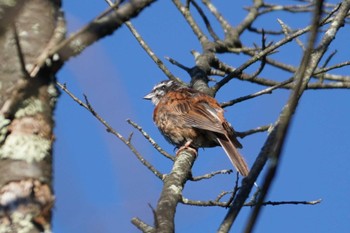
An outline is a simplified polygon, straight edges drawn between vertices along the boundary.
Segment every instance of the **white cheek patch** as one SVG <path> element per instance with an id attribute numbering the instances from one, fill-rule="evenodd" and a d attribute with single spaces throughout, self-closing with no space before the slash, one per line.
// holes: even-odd
<path id="1" fill-rule="evenodd" d="M 153 97 L 152 100 L 151 100 L 154 105 L 158 105 L 159 101 L 160 101 L 159 98 L 155 97 Z"/>

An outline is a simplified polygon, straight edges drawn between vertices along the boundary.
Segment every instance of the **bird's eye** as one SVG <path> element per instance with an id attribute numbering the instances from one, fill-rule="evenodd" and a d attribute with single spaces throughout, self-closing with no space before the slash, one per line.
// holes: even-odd
<path id="1" fill-rule="evenodd" d="M 159 87 L 159 90 L 165 90 L 167 88 L 165 87 L 167 86 L 163 85 Z"/>

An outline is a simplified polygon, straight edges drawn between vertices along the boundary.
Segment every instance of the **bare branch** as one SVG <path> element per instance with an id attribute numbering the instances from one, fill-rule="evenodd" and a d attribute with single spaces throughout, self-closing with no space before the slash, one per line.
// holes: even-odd
<path id="1" fill-rule="evenodd" d="M 236 135 L 241 138 L 243 138 L 250 135 L 261 132 L 269 131 L 271 130 L 273 126 L 271 125 L 265 125 L 267 126 L 263 126 L 257 127 L 257 128 L 242 132 L 237 132 L 236 130 Z"/>
<path id="2" fill-rule="evenodd" d="M 152 165 L 140 154 L 129 140 L 125 138 L 119 133 L 110 126 L 93 108 L 89 102 L 86 96 L 84 95 L 86 103 L 82 101 L 72 93 L 69 91 L 65 84 L 62 84 L 58 82 L 56 84 L 65 92 L 77 103 L 81 106 L 88 110 L 98 121 L 104 125 L 107 131 L 108 132 L 113 134 L 114 135 L 126 145 L 133 153 L 143 165 L 147 168 L 157 177 L 162 180 L 164 179 L 165 175 L 160 172 Z"/>
<path id="3" fill-rule="evenodd" d="M 58 63 L 56 65 L 58 68 L 62 66 L 63 62 L 67 61 L 70 58 L 79 54 L 87 47 L 98 40 L 106 36 L 111 34 L 121 26 L 125 22 L 132 18 L 137 16 L 143 9 L 152 4 L 156 0 L 133 0 L 131 1 L 127 1 L 116 10 L 113 12 L 114 8 L 110 8 L 103 13 L 87 25 L 80 30 L 63 41 L 50 51 L 48 55 L 49 57 L 58 56 L 59 60 L 55 61 Z M 113 6 L 118 8 L 118 5 Z"/>
<path id="4" fill-rule="evenodd" d="M 53 48 L 64 39 L 66 32 L 66 27 L 63 12 L 58 12 L 57 23 L 54 31 L 49 42 L 47 44 L 45 48 L 38 57 L 34 65 L 30 71 L 29 70 L 30 76 L 31 78 L 36 77 L 39 72 L 44 66 L 45 65 L 49 68 L 55 60 L 56 59 L 58 59 L 57 56 L 50 57 L 50 53 Z"/>
<path id="5" fill-rule="evenodd" d="M 156 210 L 156 232 L 174 232 L 175 227 L 174 222 L 175 213 L 177 205 L 182 199 L 182 191 L 186 182 L 190 176 L 192 167 L 196 158 L 196 154 L 191 150 L 184 149 L 179 152 L 175 160 L 174 165 L 170 174 L 165 177 L 164 181 L 164 185 L 162 191 Z"/>
<path id="6" fill-rule="evenodd" d="M 233 191 L 224 191 L 220 193 L 215 200 L 217 202 L 218 202 L 225 196 L 229 194 L 233 194 L 235 192 Z M 228 207 L 229 202 L 226 202 L 226 207 Z M 236 183 L 237 185 L 238 183 L 238 178 L 237 176 Z M 235 195 L 230 195 L 233 196 Z M 238 186 L 237 187 L 238 189 Z"/>
<path id="7" fill-rule="evenodd" d="M 252 168 L 250 173 L 243 181 L 243 185 L 236 197 L 230 210 L 225 219 L 220 227 L 219 232 L 226 232 L 229 230 L 241 207 L 243 202 L 247 197 L 253 185 L 253 183 L 259 173 L 266 162 L 268 153 L 271 153 L 271 148 L 273 148 L 275 152 L 280 150 L 276 150 L 276 143 L 271 143 L 278 139 L 281 143 L 281 132 L 286 132 L 282 129 L 289 124 L 284 124 L 283 128 L 277 127 L 272 131 L 266 141 L 264 146 Z M 332 40 L 342 24 L 350 7 L 350 2 L 345 0 L 342 4 L 329 30 L 325 34 L 324 38 L 321 43 L 324 46 L 315 54 L 312 55 L 314 56 L 311 60 L 308 56 L 304 56 L 312 61 L 312 65 L 303 63 L 306 66 L 308 66 L 308 72 L 307 77 L 311 75 L 318 63 L 320 58 L 323 54 L 327 46 Z M 293 111 L 292 109 L 295 109 L 297 101 L 294 101 L 292 105 L 288 105 L 288 108 L 285 108 L 280 117 L 278 121 L 279 122 L 283 119 L 290 119 L 290 117 L 286 117 L 286 112 Z M 301 80 L 304 85 L 304 90 L 308 80 L 304 78 L 300 79 L 300 74 L 304 72 L 300 72 L 298 77 L 299 83 Z M 294 92 L 299 94 L 296 96 L 300 96 L 301 92 L 297 87 Z M 312 24 L 312 30 L 315 30 L 315 26 Z M 276 132 L 280 132 L 277 136 Z M 317 25 L 316 30 L 317 32 L 318 27 Z M 308 50 L 309 48 L 312 46 L 308 46 Z M 294 99 L 294 97 L 290 99 Z"/>
<path id="8" fill-rule="evenodd" d="M 253 215 L 246 231 L 250 232 L 259 213 L 259 208 L 264 205 L 302 204 L 307 205 L 319 204 L 321 200 L 311 201 L 270 201 L 264 202 L 264 197 L 267 193 L 271 181 L 273 180 L 290 122 L 300 97 L 306 89 L 345 88 L 350 88 L 350 77 L 325 73 L 331 70 L 350 65 L 349 61 L 326 67 L 333 56 L 332 53 L 322 66 L 318 66 L 320 59 L 346 17 L 341 11 L 349 10 L 349 0 L 342 1 L 341 8 L 335 8 L 331 11 L 321 9 L 323 1 L 317 1 L 317 6 L 311 1 L 298 5 L 280 5 L 268 4 L 261 0 L 253 0 L 253 6 L 248 8 L 248 13 L 244 19 L 236 28 L 232 27 L 209 0 L 201 0 L 220 24 L 225 34 L 225 40 L 221 40 L 214 31 L 207 16 L 199 4 L 194 0 L 181 1 L 173 0 L 174 4 L 181 13 L 197 38 L 202 47 L 202 52 L 192 51 L 195 61 L 195 66 L 191 67 L 186 66 L 170 58 L 166 58 L 173 64 L 186 71 L 191 77 L 190 87 L 204 92 L 213 96 L 221 87 L 234 78 L 267 86 L 267 88 L 245 96 L 222 103 L 222 107 L 232 106 L 237 103 L 263 95 L 270 94 L 277 89 L 291 89 L 291 95 L 277 121 L 272 125 L 263 126 L 243 132 L 237 132 L 238 137 L 243 137 L 259 132 L 271 131 L 250 173 L 242 182 L 242 186 L 238 188 L 238 178 L 234 190 L 220 193 L 215 200 L 203 201 L 190 200 L 182 196 L 182 192 L 188 180 L 197 181 L 211 178 L 219 174 L 229 174 L 233 170 L 220 170 L 200 176 L 192 177 L 191 169 L 196 157 L 195 151 L 187 150 L 180 151 L 175 158 L 167 153 L 138 125 L 130 120 L 127 121 L 135 128 L 164 156 L 174 161 L 174 165 L 170 174 L 166 175 L 159 172 L 139 154 L 132 145 L 132 132 L 127 139 L 116 132 L 118 138 L 123 141 L 145 166 L 164 182 L 163 189 L 154 214 L 154 228 L 137 218 L 132 219 L 132 223 L 144 232 L 174 232 L 175 226 L 174 222 L 175 214 L 178 203 L 189 205 L 230 207 L 228 212 L 220 227 L 219 232 L 228 232 L 242 206 L 255 206 Z M 56 49 L 57 53 L 65 59 L 78 54 L 67 49 L 74 42 L 78 42 L 77 38 L 83 38 L 84 44 L 77 47 L 82 50 L 87 46 L 103 36 L 94 26 L 110 25 L 113 18 L 114 30 L 124 22 L 145 51 L 168 77 L 167 78 L 183 82 L 173 75 L 135 29 L 128 19 L 139 12 L 125 13 L 125 17 L 119 15 L 127 3 L 118 8 L 110 0 L 106 0 L 111 8 L 76 35 Z M 286 34 L 284 38 L 273 44 L 266 46 L 265 29 L 256 29 L 251 26 L 262 15 L 270 12 L 282 10 L 286 12 L 310 12 L 315 8 L 313 25 L 298 30 L 294 30 L 280 20 L 282 31 L 266 31 L 272 35 Z M 294 40 L 305 50 L 300 67 L 290 65 L 267 57 L 281 47 Z M 270 154 L 272 160 L 261 196 L 255 193 L 252 201 L 245 203 L 253 186 L 255 181 L 268 160 Z M 215 55 L 222 53 L 244 53 L 251 57 L 237 68 L 226 64 L 219 60 Z M 262 34 L 262 46 L 254 48 L 242 47 L 238 37 L 248 30 Z M 266 65 L 294 74 L 292 78 L 282 82 L 260 76 Z M 196 14 L 192 15 L 189 7 L 191 2 L 194 6 L 205 26 L 214 41 L 210 41 L 197 22 Z M 318 47 L 314 50 L 315 40 L 319 27 L 330 23 L 329 29 L 324 33 L 323 39 Z M 85 103 L 78 99 L 78 103 L 90 111 L 93 115 L 99 119 L 98 115 L 85 96 Z M 211 88 L 208 88 L 208 82 L 212 79 L 207 75 L 216 75 L 224 77 Z M 307 32 L 311 34 L 307 47 L 302 44 L 299 37 Z M 260 65 L 256 71 L 250 74 L 245 70 L 257 61 L 261 61 Z M 136 5 L 134 9 L 141 9 L 154 1 L 143 1 L 143 6 Z M 89 30 L 98 33 L 91 38 L 85 38 Z M 220 201 L 229 194 L 233 194 L 227 202 Z M 327 16 L 320 20 L 323 12 L 330 12 Z M 310 83 L 311 78 L 315 78 L 318 83 Z M 113 130 L 106 126 L 102 118 L 103 123 L 109 132 Z M 112 32 L 111 28 L 107 28 L 108 33 Z M 322 82 L 329 79 L 333 82 Z M 111 20 L 108 24 L 102 22 Z"/>
<path id="9" fill-rule="evenodd" d="M 209 179 L 219 174 L 230 174 L 234 171 L 231 169 L 227 170 L 221 170 L 209 173 L 204 175 L 193 177 L 190 178 L 191 181 L 199 181 L 205 179 Z"/>
<path id="10" fill-rule="evenodd" d="M 208 19 L 201 8 L 200 7 L 196 2 L 195 0 L 190 0 L 190 1 L 195 7 L 202 18 L 206 26 L 209 33 L 212 37 L 213 39 L 217 41 L 220 40 L 220 39 L 214 31 Z"/>
<path id="11" fill-rule="evenodd" d="M 190 72 L 191 68 L 187 67 L 175 60 L 169 57 L 165 57 L 165 59 L 167 59 L 171 64 L 175 65 L 184 70 L 188 72 Z"/>
<path id="12" fill-rule="evenodd" d="M 202 31 L 198 25 L 195 21 L 190 12 L 188 8 L 187 8 L 183 5 L 182 4 L 180 0 L 172 0 L 175 5 L 179 11 L 184 17 L 198 39 L 202 45 L 208 42 L 208 39 Z"/>
<path id="13" fill-rule="evenodd" d="M 312 74 L 317 67 L 318 63 L 336 34 L 343 22 L 350 7 L 350 1 L 344 1 L 339 11 L 329 29 L 325 34 L 319 46 L 314 51 L 314 46 L 320 24 L 323 2 L 322 0 L 316 1 L 315 8 L 313 15 L 313 20 L 311 25 L 310 36 L 308 41 L 308 45 L 306 49 L 298 71 L 296 74 L 296 85 L 281 115 L 281 119 L 276 128 L 276 139 L 273 144 L 273 149 L 270 154 L 272 161 L 265 177 L 260 196 L 259 196 L 257 204 L 246 226 L 245 232 L 251 232 L 255 224 L 257 218 L 260 212 L 261 206 L 268 191 L 277 170 L 281 153 L 293 114 L 298 104 L 299 99 L 306 87 L 308 82 L 310 79 Z"/>
<path id="14" fill-rule="evenodd" d="M 225 37 L 223 41 L 221 40 L 216 40 L 215 46 L 215 50 L 218 52 L 223 52 L 228 51 L 229 47 L 230 49 L 241 48 L 242 44 L 239 38 L 240 34 L 237 29 L 232 27 L 229 23 L 217 9 L 210 0 L 202 0 L 202 1 L 217 20 L 220 24 L 225 34 Z"/>
<path id="15" fill-rule="evenodd" d="M 349 89 L 350 87 L 350 82 L 333 82 L 331 83 L 312 83 L 307 85 L 307 89 L 345 89 L 343 88 Z"/>
<path id="16" fill-rule="evenodd" d="M 263 56 L 262 56 L 260 65 L 257 71 L 253 73 L 249 79 L 253 79 L 255 78 L 261 73 L 265 66 L 266 62 L 266 58 L 267 54 Z M 261 36 L 262 44 L 261 50 L 264 50 L 266 47 L 266 39 L 264 31 L 263 32 Z M 269 46 L 268 44 L 267 48 Z"/>
<path id="17" fill-rule="evenodd" d="M 247 61 L 240 66 L 229 74 L 212 88 L 214 92 L 216 92 L 225 84 L 235 77 L 242 78 L 241 74 L 245 69 L 259 60 L 264 56 L 266 56 L 277 49 L 278 48 L 298 37 L 303 34 L 311 30 L 312 26 L 308 26 L 303 29 L 298 30 L 294 33 L 287 36 L 273 45 L 268 47 L 262 51 L 257 53 L 251 52 L 251 50 L 245 50 L 245 53 L 252 55 L 252 58 Z M 331 13 L 321 20 L 320 21 L 319 26 L 325 25 L 326 24 L 332 21 L 331 18 L 335 12 L 340 8 L 336 7 Z M 273 81 L 268 80 L 269 86 L 276 85 L 277 83 Z M 266 62 L 268 62 L 272 61 L 267 58 L 266 57 Z M 281 67 L 288 68 L 283 65 L 285 64 L 281 64 L 280 63 Z M 254 79 L 254 83 L 258 81 L 258 79 Z M 288 69 L 290 68 L 289 66 Z"/>
<path id="18" fill-rule="evenodd" d="M 284 34 L 284 31 L 283 30 L 279 31 L 275 30 L 271 30 L 259 29 L 252 26 L 251 26 L 247 28 L 248 31 L 253 32 L 258 34 L 262 34 L 263 30 L 265 34 L 274 35 L 279 35 Z M 294 30 L 293 33 L 295 32 Z"/>
<path id="19" fill-rule="evenodd" d="M 132 218 L 131 222 L 140 230 L 144 233 L 155 233 L 155 229 L 138 218 Z"/>
<path id="20" fill-rule="evenodd" d="M 284 36 L 288 36 L 291 32 L 292 31 L 289 26 L 284 23 L 281 19 L 277 19 L 278 23 L 281 25 L 283 33 L 286 35 Z M 304 45 L 299 38 L 296 38 L 296 40 L 297 44 L 301 47 L 303 51 L 305 51 L 305 47 Z"/>
<path id="21" fill-rule="evenodd" d="M 145 42 L 141 36 L 137 31 L 130 21 L 128 21 L 124 23 L 126 24 L 126 25 L 132 33 L 137 40 L 141 46 L 145 51 L 157 65 L 164 73 L 169 79 L 179 82 L 181 82 L 181 80 L 173 75 L 165 65 L 155 54 L 148 44 Z"/>
<path id="22" fill-rule="evenodd" d="M 127 119 L 127 122 L 140 132 L 151 144 L 155 149 L 167 158 L 173 161 L 175 160 L 174 157 L 162 149 L 147 133 L 147 132 L 144 131 L 141 126 L 140 126 L 131 120 L 129 119 Z"/>
<path id="23" fill-rule="evenodd" d="M 315 205 L 321 203 L 322 200 L 320 199 L 312 201 L 270 201 L 264 202 L 263 201 L 262 206 L 272 205 L 270 206 L 285 205 Z M 247 203 L 243 205 L 246 206 L 254 206 L 257 204 L 255 203 Z"/>
<path id="24" fill-rule="evenodd" d="M 335 55 L 337 52 L 337 50 L 334 51 L 328 56 L 323 65 L 322 68 L 325 68 L 331 60 Z M 319 78 L 319 82 L 322 83 L 323 83 L 324 79 L 324 73 L 320 75 Z"/>
<path id="25" fill-rule="evenodd" d="M 227 206 L 225 207 L 229 207 L 232 203 L 232 202 L 236 196 L 239 189 L 239 174 L 237 171 L 236 175 L 236 179 L 234 188 L 232 192 L 231 196 L 227 202 Z M 218 196 L 217 200 L 219 198 Z"/>
<path id="26" fill-rule="evenodd" d="M 228 21 L 224 18 L 213 4 L 211 1 L 207 0 L 202 0 L 202 1 L 213 15 L 214 15 L 217 20 L 221 25 L 221 27 L 225 30 L 227 30 L 232 27 L 231 26 Z"/>
<path id="27" fill-rule="evenodd" d="M 215 200 L 204 201 L 200 200 L 193 200 L 185 198 L 184 197 L 181 201 L 182 204 L 194 206 L 203 207 L 222 207 L 227 208 L 229 205 L 230 207 L 229 202 L 223 202 Z M 268 206 L 289 205 L 315 205 L 320 204 L 322 200 L 318 199 L 319 200 L 309 201 L 267 201 L 262 203 L 262 206 Z M 252 207 L 256 206 L 256 203 L 250 202 L 244 204 L 245 207 Z M 233 192 L 231 191 L 229 192 L 224 192 L 222 193 L 226 195 Z"/>
<path id="28" fill-rule="evenodd" d="M 349 66 L 350 65 L 350 61 L 346 61 L 332 66 L 321 68 L 323 69 L 317 69 L 314 73 L 314 75 L 316 75 L 324 73 L 331 70 L 340 68 L 345 66 Z M 335 81 L 339 81 L 350 82 L 350 76 L 340 76 L 327 74 L 323 74 L 326 75 L 322 78 Z"/>
<path id="29" fill-rule="evenodd" d="M 221 106 L 224 107 L 231 106 L 237 103 L 250 99 L 263 95 L 267 94 L 271 94 L 273 90 L 282 87 L 287 84 L 291 83 L 294 79 L 295 78 L 291 78 L 289 79 L 271 87 L 265 89 L 252 94 L 241 97 L 225 102 L 221 103 Z"/>
<path id="30" fill-rule="evenodd" d="M 249 12 L 242 22 L 237 26 L 237 28 L 238 34 L 242 34 L 247 28 L 251 26 L 252 22 L 259 16 L 259 10 L 263 5 L 263 1 L 261 0 L 254 0 L 253 3 L 254 4 L 253 6 L 249 8 Z"/>
<path id="31" fill-rule="evenodd" d="M 213 206 L 219 207 L 223 207 L 227 208 L 228 204 L 228 202 L 213 201 L 211 200 L 207 201 L 193 200 L 188 199 L 183 197 L 181 200 L 181 203 L 187 205 L 195 206 L 206 207 L 215 207 Z"/>

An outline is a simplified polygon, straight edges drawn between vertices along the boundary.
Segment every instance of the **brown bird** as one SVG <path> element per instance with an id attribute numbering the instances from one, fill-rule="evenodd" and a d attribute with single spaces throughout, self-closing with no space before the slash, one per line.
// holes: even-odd
<path id="1" fill-rule="evenodd" d="M 248 167 L 242 155 L 238 152 L 237 148 L 242 148 L 242 146 L 236 138 L 236 134 L 234 130 L 224 117 L 224 111 L 216 100 L 212 97 L 206 94 L 182 85 L 170 80 L 165 80 L 156 85 L 150 93 L 143 98 L 152 101 L 155 106 L 153 117 L 155 123 L 168 142 L 179 147 L 190 147 L 196 149 L 203 147 L 210 147 L 221 146 L 224 150 L 232 163 L 239 173 L 244 176 L 248 175 L 249 171 Z"/>

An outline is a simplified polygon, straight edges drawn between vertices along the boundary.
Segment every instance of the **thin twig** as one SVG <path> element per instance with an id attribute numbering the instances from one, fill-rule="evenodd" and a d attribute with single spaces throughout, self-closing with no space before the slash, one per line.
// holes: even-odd
<path id="1" fill-rule="evenodd" d="M 231 169 L 227 170 L 221 170 L 209 173 L 204 175 L 193 177 L 192 177 L 188 180 L 195 181 L 199 181 L 205 179 L 209 179 L 219 174 L 230 174 L 234 171 Z"/>
<path id="2" fill-rule="evenodd" d="M 240 24 L 236 27 L 239 34 L 242 34 L 246 29 L 247 28 L 251 26 L 251 25 L 256 19 L 259 15 L 259 10 L 263 5 L 263 1 L 261 0 L 253 0 L 253 6 L 249 8 L 249 12 Z"/>
<path id="3" fill-rule="evenodd" d="M 228 30 L 226 29 L 231 28 L 230 24 L 228 22 L 217 9 L 213 4 L 211 1 L 207 0 L 202 0 L 203 4 L 205 4 L 208 9 L 214 16 L 221 25 L 221 26 L 224 30 Z"/>
<path id="4" fill-rule="evenodd" d="M 249 79 L 253 79 L 255 78 L 261 73 L 265 66 L 266 62 L 266 58 L 268 54 L 265 54 L 265 55 L 261 57 L 261 62 L 259 67 L 258 70 L 253 73 Z M 262 45 L 261 50 L 264 50 L 266 47 L 266 39 L 264 31 L 263 32 L 261 36 L 262 37 L 261 41 L 262 39 Z M 269 46 L 268 44 L 267 48 Z"/>
<path id="5" fill-rule="evenodd" d="M 174 157 L 161 148 L 154 140 L 155 139 L 152 139 L 148 133 L 143 130 L 141 126 L 140 126 L 136 123 L 129 119 L 127 119 L 127 122 L 140 132 L 151 144 L 155 149 L 167 158 L 173 161 L 174 161 Z"/>
<path id="6" fill-rule="evenodd" d="M 187 72 L 190 72 L 191 68 L 187 67 L 175 60 L 169 57 L 165 57 L 165 59 L 167 59 L 171 64 L 175 65 L 184 70 Z"/>
<path id="7" fill-rule="evenodd" d="M 349 66 L 350 65 L 350 61 L 346 61 L 346 62 L 339 63 L 335 65 L 316 70 L 313 75 L 315 75 L 315 76 L 326 72 L 331 70 L 340 68 L 345 66 Z M 350 76 L 341 76 L 329 75 L 325 74 L 324 79 L 336 81 L 345 81 L 349 82 L 350 80 Z"/>
<path id="8" fill-rule="evenodd" d="M 337 50 L 336 50 L 332 52 L 327 58 L 322 66 L 322 68 L 325 68 L 337 52 Z M 319 82 L 322 83 L 323 83 L 324 79 L 324 73 L 320 75 L 319 78 Z"/>
<path id="9" fill-rule="evenodd" d="M 181 200 L 181 203 L 187 205 L 195 206 L 206 207 L 215 207 L 213 206 L 222 207 L 227 207 L 228 202 L 213 201 L 213 200 L 206 201 L 194 200 L 188 199 L 183 197 Z"/>
<path id="10" fill-rule="evenodd" d="M 269 87 L 260 91 L 256 92 L 255 93 L 240 97 L 226 102 L 221 103 L 221 107 L 226 108 L 224 107 L 231 106 L 240 102 L 250 99 L 266 94 L 271 94 L 273 90 L 284 86 L 287 84 L 291 83 L 294 79 L 295 78 L 291 78 L 289 79 L 271 87 Z"/>
<path id="11" fill-rule="evenodd" d="M 82 101 L 71 92 L 70 92 L 66 86 L 66 84 L 62 84 L 58 82 L 55 83 L 65 92 L 77 103 L 81 106 L 88 110 L 98 121 L 104 125 L 107 131 L 108 132 L 113 134 L 114 135 L 126 145 L 133 153 L 143 165 L 147 168 L 157 177 L 162 180 L 164 179 L 165 175 L 163 174 L 159 171 L 152 165 L 139 153 L 131 142 L 126 138 L 125 138 L 119 133 L 110 126 L 93 108 L 89 102 L 87 97 L 85 94 L 84 96 L 86 103 Z"/>
<path id="12" fill-rule="evenodd" d="M 230 202 L 228 201 L 219 201 L 218 199 L 214 200 L 202 201 L 204 200 L 193 200 L 183 197 L 181 201 L 182 204 L 200 207 L 222 207 L 226 208 L 230 206 Z M 309 201 L 267 201 L 262 203 L 262 206 L 268 206 L 289 205 L 315 205 L 320 204 L 322 200 L 318 199 L 319 200 Z M 243 204 L 243 206 L 248 207 L 252 207 L 256 206 L 256 203 L 252 202 L 248 202 Z M 226 191 L 219 194 L 224 196 L 225 195 L 233 193 L 233 191 Z"/>
<path id="13" fill-rule="evenodd" d="M 195 34 L 202 45 L 208 42 L 209 41 L 205 34 L 203 32 L 195 21 L 190 12 L 188 8 L 187 8 L 182 4 L 180 0 L 172 0 L 172 1 L 175 5 L 179 11 L 183 16 L 191 28 L 194 33 Z"/>
<path id="14" fill-rule="evenodd" d="M 288 36 L 292 31 L 290 27 L 284 23 L 281 19 L 277 19 L 278 22 L 281 26 L 285 36 Z M 300 46 L 303 51 L 305 51 L 305 47 L 301 40 L 298 38 L 296 38 L 296 41 L 299 46 Z"/>
<path id="15" fill-rule="evenodd" d="M 130 21 L 126 21 L 125 24 L 134 36 L 144 50 L 157 65 L 169 79 L 176 81 L 181 83 L 182 81 L 178 78 L 173 75 L 165 65 L 156 55 L 154 52 L 137 31 Z"/>
<path id="16" fill-rule="evenodd" d="M 317 199 L 319 200 L 309 201 L 267 201 L 262 203 L 262 206 L 266 206 L 269 205 L 273 206 L 280 205 L 314 205 L 321 203 L 322 199 Z M 244 206 L 255 206 L 256 204 L 257 203 L 249 202 L 247 203 L 245 203 Z"/>
<path id="17" fill-rule="evenodd" d="M 236 175 L 236 179 L 234 188 L 232 192 L 231 196 L 227 202 L 226 208 L 227 207 L 229 207 L 236 196 L 239 189 L 239 174 L 237 171 Z"/>
<path id="18" fill-rule="evenodd" d="M 269 131 L 272 127 L 271 123 L 270 125 L 261 126 L 253 129 L 241 132 L 237 132 L 236 130 L 236 135 L 241 138 L 243 138 L 250 135 L 261 132 Z"/>
<path id="19" fill-rule="evenodd" d="M 197 3 L 196 1 L 192 0 L 189 1 L 195 6 L 195 7 L 202 18 L 210 35 L 211 35 L 214 40 L 219 41 L 220 39 L 214 31 L 207 17 L 204 12 Z"/>
<path id="20" fill-rule="evenodd" d="M 284 31 L 282 30 L 279 31 L 275 30 L 271 30 L 259 29 L 252 26 L 251 26 L 247 28 L 249 30 L 247 31 L 253 32 L 258 34 L 262 34 L 262 32 L 263 30 L 265 34 L 274 35 L 279 35 L 284 34 Z"/>
<path id="21" fill-rule="evenodd" d="M 235 191 L 224 191 L 220 193 L 215 200 L 216 202 L 220 202 L 221 199 L 225 196 L 229 194 L 231 194 Z"/>
<path id="22" fill-rule="evenodd" d="M 181 82 L 181 80 L 173 75 L 165 65 L 156 55 L 154 52 L 141 36 L 133 25 L 130 21 L 126 21 L 125 24 L 144 50 L 157 65 L 169 79 L 179 82 Z M 112 9 L 117 10 L 116 4 L 109 0 L 105 0 Z"/>

